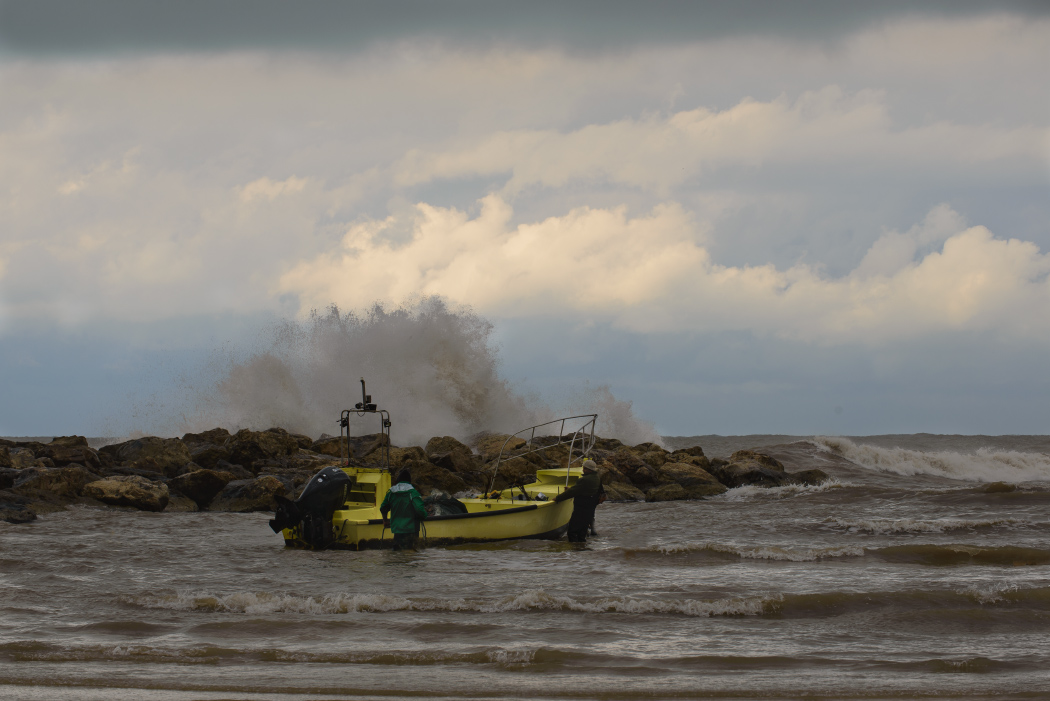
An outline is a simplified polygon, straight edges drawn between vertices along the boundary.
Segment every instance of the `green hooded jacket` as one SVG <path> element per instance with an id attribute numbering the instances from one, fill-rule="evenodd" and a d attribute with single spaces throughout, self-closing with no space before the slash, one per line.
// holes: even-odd
<path id="1" fill-rule="evenodd" d="M 427 513 L 420 495 L 416 489 L 408 482 L 398 482 L 388 491 L 380 507 L 381 513 L 385 519 L 390 511 L 390 531 L 394 534 L 417 534 L 419 529 L 419 521 L 425 520 Z"/>

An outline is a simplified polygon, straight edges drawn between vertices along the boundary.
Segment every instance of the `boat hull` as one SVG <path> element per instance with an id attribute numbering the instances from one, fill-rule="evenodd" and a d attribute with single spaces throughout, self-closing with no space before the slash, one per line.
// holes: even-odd
<path id="1" fill-rule="evenodd" d="M 520 539 L 555 539 L 564 534 L 572 511 L 572 499 L 561 502 L 547 501 L 514 501 L 506 499 L 463 499 L 468 513 L 432 517 L 421 523 L 420 537 L 424 545 L 432 546 Z M 327 548 L 354 550 L 392 548 L 392 533 L 383 526 L 382 519 L 375 509 L 344 509 L 334 512 L 332 522 L 334 539 Z M 301 537 L 298 528 L 284 530 L 286 546 L 306 548 L 312 547 Z"/>

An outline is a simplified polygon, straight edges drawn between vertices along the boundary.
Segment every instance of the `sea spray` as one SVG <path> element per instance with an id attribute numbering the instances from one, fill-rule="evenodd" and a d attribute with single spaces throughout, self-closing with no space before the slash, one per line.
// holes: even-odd
<path id="1" fill-rule="evenodd" d="M 379 303 L 364 312 L 343 312 L 334 305 L 303 320 L 281 320 L 266 330 L 252 352 L 211 362 L 215 369 L 196 382 L 184 381 L 181 389 L 187 397 L 165 426 L 169 435 L 215 427 L 264 429 L 276 426 L 315 437 L 325 433 L 336 434 L 339 412 L 360 401 L 362 377 L 374 402 L 392 414 L 392 440 L 399 445 L 423 445 L 432 436 L 451 435 L 462 439 L 482 431 L 510 432 L 569 413 L 599 413 L 598 434 L 632 443 L 659 439 L 654 427 L 635 418 L 630 402 L 615 398 L 607 385 L 574 387 L 569 407 L 557 407 L 516 387 L 500 376 L 499 350 L 491 340 L 493 325 L 468 308 L 450 306 L 439 297 L 427 297 L 390 309 Z M 379 429 L 375 417 L 353 418 L 352 434 L 374 433 Z"/>

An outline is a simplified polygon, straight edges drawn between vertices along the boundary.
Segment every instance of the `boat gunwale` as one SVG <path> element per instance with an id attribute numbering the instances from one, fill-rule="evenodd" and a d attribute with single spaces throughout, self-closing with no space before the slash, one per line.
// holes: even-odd
<path id="1" fill-rule="evenodd" d="M 453 514 L 434 516 L 429 516 L 420 522 L 423 524 L 430 522 L 471 518 L 477 518 L 503 514 L 518 513 L 538 509 L 541 504 L 535 503 L 521 506 L 489 511 L 481 511 L 462 514 Z M 383 518 L 367 520 L 369 525 L 377 525 L 383 523 Z"/>

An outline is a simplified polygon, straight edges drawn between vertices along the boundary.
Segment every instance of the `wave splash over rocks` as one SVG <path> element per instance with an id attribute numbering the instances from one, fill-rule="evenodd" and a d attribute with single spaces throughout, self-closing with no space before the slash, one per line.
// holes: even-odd
<path id="1" fill-rule="evenodd" d="M 263 430 L 277 425 L 300 434 L 336 433 L 338 412 L 360 400 L 360 378 L 366 378 L 368 393 L 392 415 L 399 441 L 404 444 L 423 443 L 430 436 L 450 435 L 461 439 L 481 431 L 510 432 L 569 413 L 599 413 L 598 433 L 630 444 L 661 441 L 654 427 L 634 416 L 630 402 L 616 399 L 608 386 L 576 388 L 568 407 L 553 407 L 540 398 L 518 389 L 500 375 L 499 349 L 491 342 L 492 324 L 467 308 L 453 308 L 437 297 L 428 297 L 390 310 L 379 303 L 364 313 L 342 312 L 334 305 L 301 321 L 282 321 L 272 328 L 258 351 L 243 359 L 226 361 L 218 382 L 191 389 L 177 426 L 170 426 L 167 433 L 199 432 L 217 426 Z M 375 427 L 361 425 L 361 434 L 373 432 Z"/>

